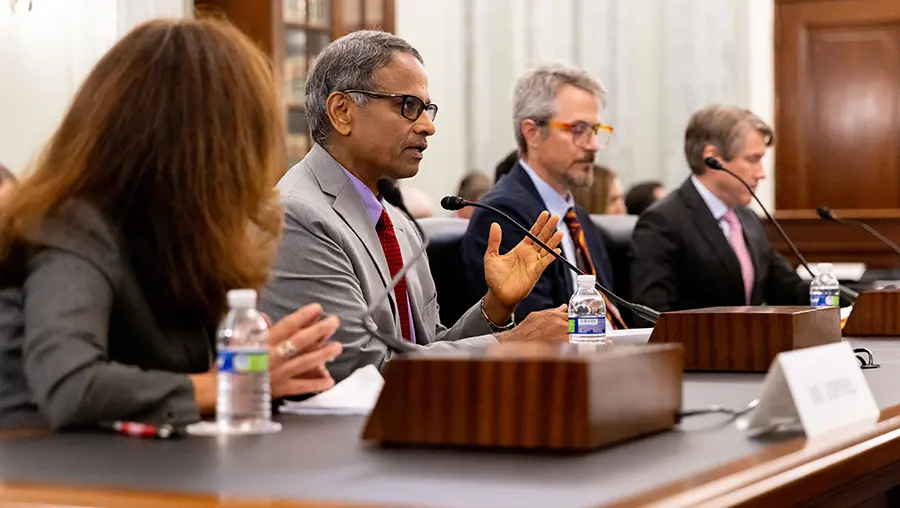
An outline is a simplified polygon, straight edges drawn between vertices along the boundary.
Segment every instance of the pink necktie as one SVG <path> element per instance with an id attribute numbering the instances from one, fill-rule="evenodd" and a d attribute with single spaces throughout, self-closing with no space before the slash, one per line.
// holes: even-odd
<path id="1" fill-rule="evenodd" d="M 751 301 L 751 297 L 754 281 L 754 269 L 751 257 L 745 243 L 743 234 L 741 224 L 734 210 L 729 208 L 723 218 L 729 226 L 730 231 L 729 236 L 729 240 L 741 267 L 741 273 L 744 286 L 745 298 L 745 302 L 748 306 Z"/>

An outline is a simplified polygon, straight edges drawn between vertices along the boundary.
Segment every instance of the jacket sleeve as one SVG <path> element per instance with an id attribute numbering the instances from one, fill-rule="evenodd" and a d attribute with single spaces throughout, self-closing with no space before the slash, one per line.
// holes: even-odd
<path id="1" fill-rule="evenodd" d="M 676 272 L 679 247 L 666 218 L 660 213 L 650 210 L 640 218 L 635 227 L 630 248 L 631 263 L 630 267 L 632 300 L 637 303 L 647 306 L 660 312 L 672 311 L 678 296 L 678 284 Z"/>
<path id="2" fill-rule="evenodd" d="M 769 260 L 768 272 L 765 284 L 764 302 L 771 305 L 809 305 L 809 281 L 804 281 L 796 272 L 782 255 L 773 249 L 760 219 L 754 215 L 755 224 L 761 232 L 762 243 L 759 247 L 768 254 L 764 257 Z"/>
<path id="3" fill-rule="evenodd" d="M 340 381 L 357 369 L 371 364 L 382 370 L 398 353 L 371 336 L 364 326 L 362 319 L 369 305 L 345 245 L 324 216 L 313 208 L 295 200 L 285 202 L 285 220 L 278 257 L 272 275 L 272 279 L 261 296 L 260 306 L 275 322 L 308 304 L 319 303 L 328 314 L 338 315 L 342 322 L 332 339 L 342 344 L 342 354 L 327 367 L 335 380 Z M 471 310 L 449 331 L 439 325 L 434 332 L 438 341 L 420 349 L 443 348 L 485 344 L 495 342 L 491 335 L 461 340 L 466 334 L 483 335 L 491 330 L 479 314 L 475 316 Z M 377 328 L 377 323 L 369 322 L 371 326 Z"/>
<path id="4" fill-rule="evenodd" d="M 145 371 L 137 367 L 111 362 L 108 357 L 108 328 L 117 274 L 121 268 L 112 239 L 97 231 L 72 227 L 67 230 L 65 241 L 57 241 L 39 248 L 29 259 L 23 290 L 24 331 L 23 363 L 26 379 L 38 406 L 53 428 L 95 424 L 102 421 L 131 420 L 157 424 L 162 423 L 184 424 L 198 420 L 199 414 L 194 397 L 193 385 L 187 375 L 161 371 Z"/>

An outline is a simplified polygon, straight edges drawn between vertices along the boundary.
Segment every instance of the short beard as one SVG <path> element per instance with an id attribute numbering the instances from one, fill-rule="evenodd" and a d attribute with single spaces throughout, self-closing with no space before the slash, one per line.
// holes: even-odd
<path id="1" fill-rule="evenodd" d="M 568 186 L 573 189 L 580 188 L 587 188 L 593 185 L 595 177 L 595 172 L 592 165 L 590 169 L 591 170 L 584 174 L 587 176 L 581 177 L 581 173 L 577 173 L 573 170 L 566 172 L 565 177 Z"/>

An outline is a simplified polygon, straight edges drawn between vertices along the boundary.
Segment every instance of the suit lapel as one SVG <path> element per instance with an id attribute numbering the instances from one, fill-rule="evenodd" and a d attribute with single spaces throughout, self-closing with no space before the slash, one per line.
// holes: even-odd
<path id="1" fill-rule="evenodd" d="M 689 178 L 680 188 L 686 205 L 693 210 L 692 216 L 697 219 L 697 226 L 709 246 L 719 259 L 725 271 L 728 280 L 735 290 L 740 289 L 741 301 L 744 301 L 743 281 L 741 277 L 740 265 L 734 252 L 729 242 L 718 223 Z"/>
<path id="2" fill-rule="evenodd" d="M 315 145 L 305 159 L 324 193 L 335 198 L 332 206 L 335 211 L 345 222 L 359 239 L 378 271 L 385 288 L 390 280 L 390 272 L 376 230 L 372 225 L 361 198 L 341 166 L 319 145 Z M 391 294 L 392 305 L 396 308 L 393 295 Z"/>
<path id="3" fill-rule="evenodd" d="M 509 178 L 523 187 L 534 199 L 534 203 L 538 205 L 539 210 L 533 214 L 535 220 L 541 211 L 547 210 L 547 206 L 531 179 L 519 162 L 516 164 L 504 178 Z M 563 276 L 566 286 L 562 288 L 564 293 L 568 294 L 574 287 L 574 281 L 572 272 L 565 264 L 557 260 L 549 266 L 547 270 L 556 270 L 559 276 Z M 562 228 L 566 227 L 561 218 L 560 223 Z M 531 228 L 532 224 L 522 224 L 527 228 Z M 528 204 L 523 204 L 523 206 L 528 206 Z M 566 302 L 569 297 L 565 297 Z"/>

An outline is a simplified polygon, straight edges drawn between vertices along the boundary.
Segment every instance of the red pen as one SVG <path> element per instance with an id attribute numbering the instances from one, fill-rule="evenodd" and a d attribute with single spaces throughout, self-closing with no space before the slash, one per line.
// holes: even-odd
<path id="1" fill-rule="evenodd" d="M 111 423 L 101 425 L 102 428 L 128 436 L 156 439 L 167 439 L 175 434 L 175 430 L 173 426 L 169 424 L 165 424 L 157 426 L 135 422 L 120 421 L 116 421 Z"/>

